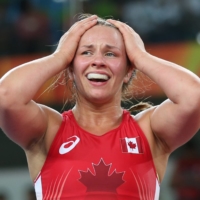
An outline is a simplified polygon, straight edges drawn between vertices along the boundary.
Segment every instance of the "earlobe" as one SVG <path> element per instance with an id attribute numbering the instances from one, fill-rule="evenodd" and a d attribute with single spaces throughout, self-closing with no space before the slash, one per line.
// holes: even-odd
<path id="1" fill-rule="evenodd" d="M 132 70 L 130 71 L 125 75 L 124 79 L 124 83 L 128 83 L 131 78 L 133 71 Z"/>
<path id="2" fill-rule="evenodd" d="M 125 78 L 124 76 L 124 83 L 127 83 L 129 80 L 129 74 L 126 74 Z"/>
<path id="3" fill-rule="evenodd" d="M 73 81 L 74 81 L 73 69 L 74 68 L 70 66 L 68 69 L 69 78 Z"/>
<path id="4" fill-rule="evenodd" d="M 69 76 L 70 80 L 74 81 L 72 80 L 74 80 L 73 75 L 70 71 L 69 73 Z"/>

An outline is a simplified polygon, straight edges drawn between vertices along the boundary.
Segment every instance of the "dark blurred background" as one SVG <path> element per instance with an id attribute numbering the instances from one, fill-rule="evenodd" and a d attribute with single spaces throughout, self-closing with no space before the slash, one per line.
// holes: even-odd
<path id="1" fill-rule="evenodd" d="M 49 54 L 54 51 L 59 40 L 63 33 L 68 30 L 74 21 L 78 13 L 86 13 L 97 14 L 102 17 L 108 18 L 111 17 L 127 23 L 139 33 L 145 44 L 147 51 L 157 56 L 181 65 L 200 75 L 200 0 L 168 0 L 0 0 L 0 77 L 13 67 L 23 63 Z M 199 133 L 191 140 L 191 142 L 176 150 L 171 156 L 165 178 L 161 187 L 161 195 L 160 200 L 191 200 L 200 199 L 200 161 L 199 148 L 200 138 Z M 6 200 L 22 200 L 28 199 L 28 192 L 33 188 L 28 174 L 26 158 L 23 150 L 11 141 L 0 131 L 0 200 L 4 194 Z M 146 77 L 141 76 L 136 85 L 135 97 L 133 103 L 144 100 L 150 101 L 155 105 L 160 103 L 167 98 L 157 85 Z M 65 92 L 64 88 L 60 86 L 53 90 L 44 92 L 47 87 L 51 84 L 51 80 L 44 85 L 44 86 L 35 98 L 36 101 L 46 104 L 61 112 L 64 102 L 63 96 Z M 174 181 L 175 174 L 177 175 Z"/>

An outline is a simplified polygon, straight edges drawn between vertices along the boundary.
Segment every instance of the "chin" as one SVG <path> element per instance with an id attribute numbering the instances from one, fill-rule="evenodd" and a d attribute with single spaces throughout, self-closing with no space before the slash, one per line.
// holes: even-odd
<path id="1" fill-rule="evenodd" d="M 109 96 L 110 97 L 106 96 L 107 97 L 100 95 L 102 96 L 96 96 L 90 97 L 90 101 L 92 104 L 96 104 L 100 105 L 110 103 L 115 100 L 112 99 L 114 98 L 112 98 Z"/>

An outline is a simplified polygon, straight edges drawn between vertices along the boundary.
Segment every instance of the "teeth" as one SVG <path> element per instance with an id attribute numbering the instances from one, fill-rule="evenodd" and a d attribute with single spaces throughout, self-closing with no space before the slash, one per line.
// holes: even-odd
<path id="1" fill-rule="evenodd" d="M 109 78 L 107 75 L 103 74 L 93 73 L 89 73 L 87 76 L 88 79 L 99 79 L 108 80 Z"/>

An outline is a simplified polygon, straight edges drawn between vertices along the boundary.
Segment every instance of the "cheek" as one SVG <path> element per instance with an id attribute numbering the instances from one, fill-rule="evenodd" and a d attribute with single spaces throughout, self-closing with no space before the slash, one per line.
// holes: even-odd
<path id="1" fill-rule="evenodd" d="M 117 62 L 113 62 L 111 66 L 110 64 L 111 67 L 111 71 L 112 69 L 113 73 L 115 73 L 121 76 L 125 76 L 126 72 L 127 72 L 127 68 L 125 62 L 121 61 L 115 61 Z"/>
<path id="2" fill-rule="evenodd" d="M 76 73 L 80 71 L 84 71 L 89 65 L 89 60 L 88 59 L 80 58 L 75 58 L 73 62 L 73 68 L 75 73 L 76 71 Z"/>
<path id="3" fill-rule="evenodd" d="M 72 78 L 74 82 L 78 85 L 80 84 L 82 77 L 84 74 L 84 73 L 88 66 L 88 62 L 87 62 L 83 59 L 74 59 L 73 63 L 72 64 L 73 71 L 72 72 Z"/>

